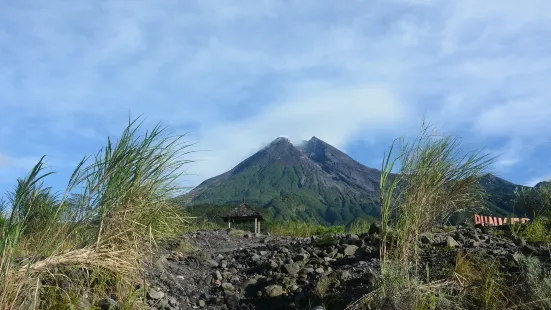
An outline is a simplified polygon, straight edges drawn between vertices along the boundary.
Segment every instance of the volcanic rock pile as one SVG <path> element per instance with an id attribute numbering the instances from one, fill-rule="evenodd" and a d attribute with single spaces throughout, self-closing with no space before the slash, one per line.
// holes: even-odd
<path id="1" fill-rule="evenodd" d="M 379 247 L 378 227 L 374 224 L 369 232 L 361 235 L 347 234 L 330 234 L 309 238 L 297 238 L 257 235 L 234 230 L 199 231 L 187 234 L 180 240 L 165 244 L 165 250 L 158 254 L 149 268 L 148 304 L 154 309 L 308 309 L 323 305 L 328 309 L 342 309 L 374 288 L 379 269 Z M 492 256 L 500 260 L 503 270 L 514 270 L 518 253 L 537 256 L 549 266 L 551 255 L 547 246 L 527 243 L 523 238 L 511 239 L 493 232 L 488 228 L 460 227 L 443 227 L 430 234 L 424 234 L 421 239 L 422 263 L 431 267 L 431 276 L 437 278 L 443 275 L 432 270 L 441 271 L 454 264 L 458 250 Z"/>

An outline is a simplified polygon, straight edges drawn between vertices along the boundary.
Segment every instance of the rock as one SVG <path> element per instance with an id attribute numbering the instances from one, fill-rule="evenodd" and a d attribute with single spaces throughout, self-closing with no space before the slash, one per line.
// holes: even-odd
<path id="1" fill-rule="evenodd" d="M 218 280 L 222 280 L 223 278 L 222 274 L 217 270 L 216 270 L 213 276 L 214 276 L 214 279 Z"/>
<path id="2" fill-rule="evenodd" d="M 297 263 L 293 263 L 291 264 L 286 264 L 283 266 L 283 270 L 290 275 L 297 275 L 300 270 L 300 265 Z"/>
<path id="3" fill-rule="evenodd" d="M 226 303 L 231 309 L 235 309 L 239 306 L 239 302 L 240 298 L 235 294 L 230 294 L 226 296 Z"/>
<path id="4" fill-rule="evenodd" d="M 161 309 L 167 309 L 165 308 L 169 307 L 169 303 L 167 298 L 165 298 L 167 297 L 163 298 L 159 301 L 158 306 Z"/>
<path id="5" fill-rule="evenodd" d="M 268 297 L 278 297 L 284 294 L 282 293 L 284 292 L 282 287 L 278 285 L 271 285 L 269 286 L 268 286 L 264 289 L 265 293 Z"/>
<path id="6" fill-rule="evenodd" d="M 312 274 L 315 270 L 313 268 L 309 267 L 305 268 L 303 268 L 300 272 L 303 274 Z"/>
<path id="7" fill-rule="evenodd" d="M 459 245 L 455 239 L 453 237 L 449 236 L 448 236 L 446 240 L 446 246 L 450 248 L 454 248 L 458 246 Z"/>
<path id="8" fill-rule="evenodd" d="M 340 272 L 339 276 L 339 280 L 344 281 L 348 280 L 349 279 L 351 275 L 349 271 L 345 270 L 341 271 L 343 272 Z"/>
<path id="9" fill-rule="evenodd" d="M 277 269 L 279 266 L 277 262 L 273 260 L 269 260 L 267 264 L 267 267 L 270 269 Z"/>
<path id="10" fill-rule="evenodd" d="M 318 268 L 314 271 L 319 274 L 322 274 L 326 271 L 324 269 L 320 267 L 321 268 Z"/>
<path id="11" fill-rule="evenodd" d="M 306 254 L 297 254 L 296 256 L 295 254 L 294 260 L 297 261 L 303 261 L 307 259 L 308 257 L 308 255 Z"/>
<path id="12" fill-rule="evenodd" d="M 217 267 L 219 266 L 218 262 L 212 259 L 208 259 L 206 262 L 209 266 L 213 267 Z"/>
<path id="13" fill-rule="evenodd" d="M 176 298 L 172 297 L 169 297 L 168 300 L 169 304 L 174 307 L 177 307 L 178 305 L 178 300 L 177 302 Z"/>
<path id="14" fill-rule="evenodd" d="M 103 298 L 105 299 L 101 299 L 98 303 L 98 306 L 103 310 L 108 310 L 116 308 L 117 304 L 117 302 L 111 298 Z"/>
<path id="15" fill-rule="evenodd" d="M 344 255 L 348 256 L 349 255 L 354 255 L 358 249 L 359 247 L 355 245 L 348 245 L 344 250 Z"/>
<path id="16" fill-rule="evenodd" d="M 204 306 L 205 308 L 206 304 L 204 300 L 199 300 L 199 306 L 203 308 Z"/>
<path id="17" fill-rule="evenodd" d="M 234 286 L 230 283 L 229 282 L 225 282 L 221 284 L 221 286 L 225 293 L 226 292 L 234 292 L 235 290 Z"/>
<path id="18" fill-rule="evenodd" d="M 433 243 L 432 239 L 429 234 L 422 234 L 420 238 L 420 241 L 424 244 L 431 244 Z"/>
<path id="19" fill-rule="evenodd" d="M 148 295 L 150 299 L 157 300 L 161 299 L 166 295 L 161 291 L 157 290 L 153 288 L 150 288 L 148 291 Z"/>
<path id="20" fill-rule="evenodd" d="M 214 275 L 209 275 L 203 280 L 203 284 L 205 285 L 209 285 L 209 286 L 213 284 L 215 280 L 213 276 Z"/>

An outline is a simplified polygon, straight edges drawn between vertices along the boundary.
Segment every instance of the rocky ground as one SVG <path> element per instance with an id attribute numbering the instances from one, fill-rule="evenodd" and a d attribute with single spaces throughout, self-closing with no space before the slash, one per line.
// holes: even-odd
<path id="1" fill-rule="evenodd" d="M 149 269 L 148 302 L 152 309 L 313 309 L 343 309 L 349 304 L 373 289 L 379 268 L 378 228 L 375 224 L 368 234 L 359 235 L 330 235 L 308 238 L 296 238 L 256 235 L 235 230 L 198 231 L 184 235 L 181 239 L 163 245 L 163 250 L 155 256 Z M 548 247 L 536 244 L 529 244 L 521 238 L 508 238 L 484 228 L 464 227 L 452 227 L 422 236 L 423 263 L 431 266 L 431 278 L 437 279 L 454 265 L 458 250 L 492 256 L 500 261 L 501 268 L 509 272 L 515 272 L 515 252 L 538 256 L 550 268 L 551 254 Z"/>

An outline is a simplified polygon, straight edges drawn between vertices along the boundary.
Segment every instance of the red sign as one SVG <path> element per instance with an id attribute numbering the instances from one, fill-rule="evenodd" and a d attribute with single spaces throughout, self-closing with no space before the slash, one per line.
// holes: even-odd
<path id="1" fill-rule="evenodd" d="M 500 226 L 510 224 L 515 224 L 519 223 L 524 224 L 530 220 L 529 218 L 504 218 L 498 217 L 484 216 L 475 214 L 474 217 L 475 225 L 479 224 L 483 226 Z"/>

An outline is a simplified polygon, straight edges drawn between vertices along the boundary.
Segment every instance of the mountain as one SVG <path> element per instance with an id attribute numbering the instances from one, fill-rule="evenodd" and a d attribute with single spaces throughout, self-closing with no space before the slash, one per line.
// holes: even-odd
<path id="1" fill-rule="evenodd" d="M 287 138 L 278 138 L 268 145 L 227 172 L 205 181 L 181 198 L 181 201 L 187 200 L 190 205 L 205 204 L 223 205 L 240 203 L 244 198 L 248 204 L 259 206 L 275 218 L 283 220 L 296 220 L 332 224 L 347 224 L 358 218 L 372 219 L 379 216 L 379 186 L 381 171 L 361 164 L 334 147 L 313 136 L 310 140 L 295 146 Z M 505 215 L 511 213 L 510 201 L 513 197 L 516 185 L 493 175 L 482 176 L 481 182 L 485 188 L 491 191 L 490 210 L 497 215 Z"/>
<path id="2" fill-rule="evenodd" d="M 507 216 L 516 212 L 519 216 L 523 216 L 523 210 L 514 210 L 513 207 L 512 202 L 515 197 L 515 189 L 525 188 L 525 186 L 515 184 L 491 174 L 484 174 L 479 181 L 488 194 L 487 208 L 489 209 L 491 214 L 495 214 L 497 216 Z"/>

